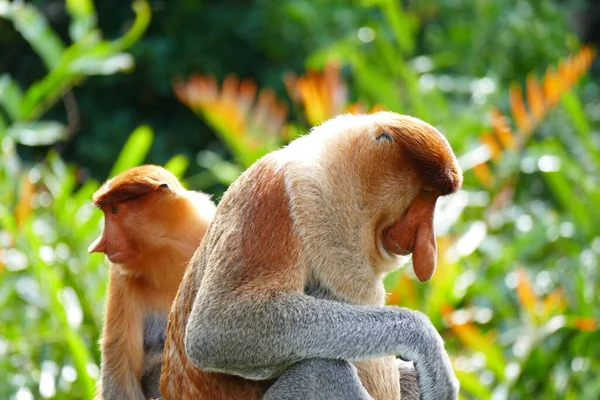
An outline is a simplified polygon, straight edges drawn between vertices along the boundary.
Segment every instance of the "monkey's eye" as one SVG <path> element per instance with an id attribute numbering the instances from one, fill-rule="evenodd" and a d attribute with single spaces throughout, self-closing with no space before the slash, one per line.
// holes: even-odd
<path id="1" fill-rule="evenodd" d="M 380 135 L 376 137 L 376 141 L 379 142 L 385 141 L 388 142 L 393 142 L 394 140 L 392 136 L 387 132 L 383 131 Z"/>
<path id="2" fill-rule="evenodd" d="M 424 192 L 429 193 L 433 192 L 434 189 L 433 188 L 428 186 L 424 186 L 422 189 Z"/>
<path id="3" fill-rule="evenodd" d="M 115 215 L 116 214 L 117 214 L 119 210 L 118 207 L 114 206 L 112 206 L 110 210 L 111 214 Z"/>
<path id="4" fill-rule="evenodd" d="M 161 188 L 169 189 L 169 185 L 167 183 L 163 183 L 158 186 Z"/>

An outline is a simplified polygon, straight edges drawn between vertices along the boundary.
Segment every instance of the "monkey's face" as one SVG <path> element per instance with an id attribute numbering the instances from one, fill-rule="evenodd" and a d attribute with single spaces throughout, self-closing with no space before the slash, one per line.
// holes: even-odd
<path id="1" fill-rule="evenodd" d="M 131 236 L 124 221 L 129 209 L 127 203 L 117 203 L 103 207 L 104 217 L 104 227 L 101 234 L 88 248 L 89 253 L 100 252 L 105 254 L 110 262 L 117 264 L 123 264 L 130 261 L 135 253 L 131 239 L 130 241 Z"/>
<path id="2" fill-rule="evenodd" d="M 103 185 L 94 196 L 94 202 L 104 213 L 104 228 L 102 234 L 89 246 L 88 251 L 105 253 L 110 262 L 117 264 L 131 264 L 145 254 L 151 253 L 152 249 L 160 244 L 165 235 L 179 219 L 173 214 L 177 207 L 172 206 L 178 197 L 178 193 L 183 189 L 177 180 L 172 174 L 158 166 L 148 165 L 128 170 Z"/>
<path id="3" fill-rule="evenodd" d="M 456 192 L 462 184 L 462 173 L 453 153 L 445 138 L 433 127 L 415 118 L 389 113 L 379 113 L 364 117 L 365 123 L 358 135 L 353 136 L 351 146 L 357 150 L 350 160 L 358 174 L 363 196 L 364 211 L 371 222 L 369 227 L 370 243 L 370 258 L 374 264 L 387 265 L 398 256 L 412 255 L 413 265 L 416 276 L 422 282 L 430 279 L 434 272 L 436 264 L 436 243 L 433 223 L 436 201 L 441 196 Z"/>

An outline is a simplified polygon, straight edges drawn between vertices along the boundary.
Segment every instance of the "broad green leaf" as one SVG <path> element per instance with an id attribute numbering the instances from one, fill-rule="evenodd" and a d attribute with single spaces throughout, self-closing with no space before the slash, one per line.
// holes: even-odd
<path id="1" fill-rule="evenodd" d="M 414 43 L 415 19 L 410 17 L 402 8 L 402 3 L 394 0 L 382 0 L 380 6 L 386 19 L 394 32 L 396 41 L 403 52 L 409 53 L 413 51 Z"/>
<path id="2" fill-rule="evenodd" d="M 149 127 L 144 125 L 139 127 L 130 135 L 116 161 L 110 173 L 110 177 L 115 176 L 129 168 L 140 165 L 145 158 L 149 150 L 153 140 L 153 130 Z"/>
<path id="3" fill-rule="evenodd" d="M 2 74 L 0 77 L 0 103 L 6 111 L 9 117 L 14 120 L 19 120 L 21 117 L 21 106 L 23 99 L 23 95 L 21 90 L 17 83 L 7 74 Z"/>
<path id="4" fill-rule="evenodd" d="M 164 168 L 173 173 L 177 178 L 181 179 L 187 168 L 189 164 L 189 160 L 186 156 L 182 155 L 176 155 L 169 160 L 165 165 Z"/>
<path id="5" fill-rule="evenodd" d="M 35 146 L 50 145 L 65 139 L 67 132 L 66 126 L 56 121 L 42 121 L 40 122 L 26 122 L 13 124 L 7 131 L 7 135 L 12 138 L 18 143 L 29 146 Z"/>

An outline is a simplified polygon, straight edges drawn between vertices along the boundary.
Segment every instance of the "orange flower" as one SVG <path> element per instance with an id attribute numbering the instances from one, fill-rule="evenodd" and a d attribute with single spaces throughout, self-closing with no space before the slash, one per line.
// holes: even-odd
<path id="1" fill-rule="evenodd" d="M 490 152 L 492 160 L 498 161 L 501 157 L 502 151 L 501 147 L 493 135 L 488 132 L 481 134 L 480 141 L 482 144 L 486 145 Z"/>
<path id="2" fill-rule="evenodd" d="M 526 273 L 524 269 L 520 268 L 516 270 L 517 278 L 517 282 L 516 291 L 519 302 L 524 309 L 532 316 L 535 314 L 536 303 L 538 302 L 538 298 L 534 291 L 533 286 Z"/>
<path id="3" fill-rule="evenodd" d="M 35 185 L 31 181 L 28 176 L 29 175 L 24 175 L 21 180 L 20 184 L 19 193 L 19 199 L 17 204 L 15 208 L 14 214 L 17 226 L 20 227 L 25 220 L 30 216 L 31 216 L 33 211 L 32 206 L 32 199 L 35 192 Z"/>
<path id="4" fill-rule="evenodd" d="M 534 118 L 534 123 L 536 123 L 542 119 L 546 110 L 544 97 L 543 92 L 536 77 L 531 74 L 527 76 L 527 93 L 528 103 Z"/>
<path id="5" fill-rule="evenodd" d="M 521 88 L 519 85 L 512 83 L 509 89 L 511 111 L 514 118 L 517 126 L 521 132 L 526 134 L 530 132 L 532 127 L 531 122 L 529 118 L 528 112 L 523 101 Z"/>
<path id="6" fill-rule="evenodd" d="M 308 71 L 305 75 L 298 77 L 293 74 L 287 74 L 284 79 L 285 86 L 292 101 L 296 103 L 301 103 L 304 109 L 308 122 L 312 125 L 317 125 L 330 118 L 343 112 L 347 101 L 347 86 L 341 79 L 339 66 L 335 63 L 330 62 L 325 66 L 324 71 Z"/>
<path id="7" fill-rule="evenodd" d="M 588 317 L 578 317 L 575 321 L 575 327 L 578 329 L 588 331 L 593 331 L 597 329 L 598 327 L 598 322 L 596 319 Z"/>
<path id="8" fill-rule="evenodd" d="M 287 117 L 287 107 L 277 99 L 274 92 L 269 88 L 260 90 L 257 97 L 257 85 L 253 80 L 245 79 L 240 82 L 239 78 L 233 75 L 227 76 L 224 80 L 220 91 L 214 77 L 207 75 L 194 75 L 186 82 L 175 82 L 174 89 L 178 99 L 196 112 L 201 114 L 221 136 L 241 162 L 247 166 L 265 153 L 271 150 L 277 145 L 272 138 L 282 139 L 282 130 Z"/>
<path id="9" fill-rule="evenodd" d="M 494 108 L 490 113 L 490 118 L 492 126 L 503 147 L 513 149 L 517 146 L 513 135 L 508 123 L 506 119 L 499 110 Z"/>

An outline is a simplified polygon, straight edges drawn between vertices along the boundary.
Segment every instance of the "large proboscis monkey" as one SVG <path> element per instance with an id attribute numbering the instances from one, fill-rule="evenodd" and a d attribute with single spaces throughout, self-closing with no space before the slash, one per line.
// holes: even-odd
<path id="1" fill-rule="evenodd" d="M 215 206 L 206 194 L 185 190 L 173 174 L 158 166 L 148 165 L 127 170 L 104 184 L 93 196 L 94 205 L 103 211 L 105 217 L 103 233 L 89 248 L 89 252 L 104 252 L 110 262 L 104 325 L 101 342 L 102 364 L 97 399 L 112 400 L 140 400 L 160 397 L 159 386 L 162 355 L 168 313 L 188 263 L 202 239 L 215 212 Z"/>
<path id="2" fill-rule="evenodd" d="M 418 119 L 382 111 L 369 116 L 340 116 L 319 126 L 309 134 L 259 160 L 232 184 L 222 199 L 205 238 L 190 263 L 169 316 L 161 379 L 163 399 L 351 399 L 398 399 L 400 388 L 394 356 L 413 361 L 418 375 L 419 390 L 423 399 L 456 399 L 459 385 L 438 332 L 425 315 L 410 309 L 384 305 L 383 276 L 399 267 L 402 256 L 412 254 L 414 271 L 420 282 L 430 279 L 436 266 L 436 244 L 433 226 L 434 208 L 438 197 L 458 191 L 463 177 L 448 142 L 435 128 Z"/>

